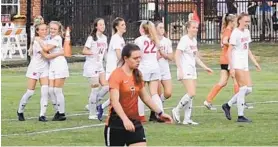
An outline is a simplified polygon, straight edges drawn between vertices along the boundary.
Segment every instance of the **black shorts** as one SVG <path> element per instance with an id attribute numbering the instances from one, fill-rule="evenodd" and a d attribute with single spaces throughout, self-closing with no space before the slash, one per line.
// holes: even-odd
<path id="1" fill-rule="evenodd" d="M 105 145 L 108 146 L 128 146 L 131 144 L 142 142 L 146 142 L 146 139 L 143 126 L 139 127 L 135 129 L 135 132 L 130 132 L 124 129 L 112 128 L 105 126 L 104 134 L 105 140 Z"/>
<path id="2" fill-rule="evenodd" d="M 229 71 L 228 66 L 228 64 L 221 64 L 220 67 L 221 65 L 221 70 L 224 70 Z"/>

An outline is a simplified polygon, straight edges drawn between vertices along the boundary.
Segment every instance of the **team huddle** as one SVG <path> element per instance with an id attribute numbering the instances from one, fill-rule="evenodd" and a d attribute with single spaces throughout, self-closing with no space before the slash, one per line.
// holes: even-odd
<path id="1" fill-rule="evenodd" d="M 123 35 L 126 31 L 126 26 L 123 18 L 117 18 L 112 22 L 113 32 L 109 45 L 108 44 L 107 37 L 103 34 L 105 30 L 105 23 L 103 18 L 97 18 L 93 23 L 92 31 L 87 40 L 82 52 L 86 57 L 83 69 L 83 76 L 87 78 L 91 89 L 86 107 L 89 111 L 89 119 L 96 120 L 103 120 L 104 109 L 109 108 L 109 112 L 105 128 L 105 142 L 107 146 L 137 145 L 146 146 L 146 141 L 144 131 L 141 123 L 146 122 L 145 113 L 145 104 L 151 109 L 149 121 L 172 123 L 173 121 L 187 125 L 197 125 L 199 124 L 191 119 L 193 100 L 196 94 L 197 64 L 210 74 L 214 71 L 201 61 L 196 39 L 199 25 L 197 21 L 191 20 L 186 23 L 185 28 L 185 34 L 180 40 L 174 54 L 171 40 L 165 37 L 164 23 L 160 22 L 142 21 L 139 30 L 141 36 L 135 39 L 133 44 L 126 44 Z M 63 87 L 66 79 L 69 75 L 68 65 L 64 56 L 62 43 L 63 31 L 63 27 L 59 22 L 53 21 L 49 23 L 49 33 L 47 30 L 47 25 L 42 23 L 36 25 L 36 31 L 35 36 L 32 42 L 32 58 L 25 76 L 29 77 L 27 90 L 21 99 L 17 113 L 19 121 L 24 121 L 24 109 L 29 99 L 33 95 L 37 80 L 39 80 L 41 85 L 41 109 L 39 117 L 39 121 L 47 121 L 45 115 L 49 97 L 55 109 L 53 121 L 62 121 L 66 120 L 65 111 L 65 100 L 63 92 Z M 237 104 L 238 114 L 237 122 L 252 122 L 244 116 L 244 109 L 247 107 L 245 103 L 245 97 L 252 92 L 252 87 L 251 78 L 249 73 L 248 58 L 249 56 L 259 72 L 261 69 L 249 48 L 251 37 L 248 27 L 251 18 L 246 14 L 241 14 L 237 16 L 228 13 L 223 19 L 221 38 L 221 43 L 222 51 L 220 59 L 221 69 L 221 77 L 219 82 L 212 89 L 204 103 L 209 110 L 217 109 L 211 104 L 213 100 L 219 92 L 227 83 L 230 75 L 234 79 L 235 95 L 226 103 L 221 106 L 227 119 L 231 120 L 230 109 L 233 104 Z M 172 117 L 164 113 L 163 103 L 172 96 L 172 78 L 169 65 L 169 61 L 175 61 L 177 69 L 177 80 L 181 81 L 185 89 L 185 93 L 177 104 L 172 110 Z M 100 103 L 103 98 L 109 91 L 109 99 L 102 103 Z M 184 120 L 181 122 L 180 112 L 184 112 Z M 104 68 L 103 60 L 106 59 L 106 68 Z"/>

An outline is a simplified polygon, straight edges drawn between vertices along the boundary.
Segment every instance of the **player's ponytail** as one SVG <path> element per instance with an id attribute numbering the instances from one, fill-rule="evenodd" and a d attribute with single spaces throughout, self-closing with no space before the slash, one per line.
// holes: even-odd
<path id="1" fill-rule="evenodd" d="M 222 20 L 221 33 L 221 37 L 223 34 L 226 27 L 227 29 L 227 27 L 229 23 L 234 21 L 235 18 L 236 20 L 236 16 L 232 14 L 228 14 L 227 12 L 227 14 L 223 16 Z"/>
<path id="2" fill-rule="evenodd" d="M 150 21 L 143 21 L 140 26 L 140 28 L 141 28 L 143 29 L 145 34 L 148 35 L 151 40 L 157 45 L 159 45 L 159 40 L 157 36 L 156 30 L 154 24 Z"/>
<path id="3" fill-rule="evenodd" d="M 140 51 L 140 49 L 137 45 L 128 43 L 129 44 L 126 44 L 123 48 L 121 56 L 121 61 L 122 65 L 121 65 L 122 67 L 125 63 L 125 57 L 129 58 L 131 55 L 133 51 Z M 133 75 L 135 79 L 135 83 L 138 85 L 142 83 L 143 81 L 142 75 L 140 71 L 138 70 L 140 69 L 133 69 Z"/>
<path id="4" fill-rule="evenodd" d="M 93 23 L 92 30 L 91 34 L 90 34 L 95 42 L 96 40 L 97 42 L 97 34 L 96 36 L 98 22 L 101 20 L 104 20 L 101 18 L 96 18 Z"/>
<path id="5" fill-rule="evenodd" d="M 118 32 L 117 27 L 118 25 L 119 27 L 120 22 L 123 21 L 124 21 L 124 19 L 120 17 L 118 17 L 114 19 L 112 23 L 112 35 L 113 35 Z"/>
<path id="6" fill-rule="evenodd" d="M 188 34 L 188 30 L 191 26 L 193 23 L 198 24 L 200 24 L 198 22 L 194 20 L 189 20 L 191 21 L 187 21 L 185 24 L 185 27 L 184 32 L 186 36 Z"/>
<path id="7" fill-rule="evenodd" d="M 38 34 L 39 28 L 41 25 L 45 25 L 46 24 L 39 23 L 37 24 L 35 24 L 34 28 L 35 26 L 35 35 L 33 39 L 31 41 L 30 47 L 28 51 L 28 55 L 31 56 L 33 55 L 33 48 L 35 37 L 38 37 L 40 35 Z"/>

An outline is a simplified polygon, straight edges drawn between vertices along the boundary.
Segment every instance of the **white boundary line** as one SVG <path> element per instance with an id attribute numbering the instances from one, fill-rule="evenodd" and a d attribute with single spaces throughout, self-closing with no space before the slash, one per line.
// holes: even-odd
<path id="1" fill-rule="evenodd" d="M 104 126 L 104 123 L 99 124 L 87 125 L 86 125 L 75 127 L 64 128 L 49 130 L 34 132 L 30 133 L 14 134 L 1 135 L 1 137 L 17 136 L 22 135 L 32 135 L 43 134 L 55 132 L 65 131 L 72 130 L 82 129 L 86 128 L 95 127 Z"/>
<path id="2" fill-rule="evenodd" d="M 95 127 L 104 126 L 104 123 L 99 123 L 101 124 L 86 125 L 75 127 L 62 128 L 49 130 L 34 132 L 28 133 L 16 134 L 18 133 L 14 134 L 6 134 L 0 136 L 2 137 L 16 136 L 25 135 L 32 135 L 43 134 L 55 132 L 65 131 L 72 130 L 76 130 L 86 128 Z M 263 104 L 278 103 L 278 101 L 265 101 L 263 102 L 259 102 L 249 103 L 252 104 Z M 206 106 L 204 106 L 195 106 L 195 108 L 202 108 Z M 168 108 L 163 108 L 166 109 L 170 109 L 174 107 L 166 107 Z M 214 105 L 217 106 L 222 106 L 220 105 Z M 150 110 L 145 110 L 148 111 Z"/>
<path id="3" fill-rule="evenodd" d="M 258 87 L 273 86 L 278 86 L 278 83 L 257 83 L 253 85 L 255 86 L 253 87 Z M 4 86 L 22 85 L 23 85 L 26 83 L 18 82 L 9 83 L 7 82 L 2 82 L 1 84 Z M 64 84 L 69 85 L 73 85 L 84 84 L 84 86 L 89 86 L 88 82 L 79 82 L 81 83 L 73 82 L 67 82 Z M 198 86 L 211 86 L 216 83 L 217 83 L 217 81 L 214 83 L 200 83 L 196 85 Z M 182 85 L 179 83 L 172 83 L 172 85 Z M 175 80 L 177 79 L 172 79 L 172 81 Z M 39 85 L 38 87 L 40 87 Z"/>
<path id="4" fill-rule="evenodd" d="M 266 101 L 262 102 L 258 102 L 248 103 L 251 104 L 265 104 L 274 103 L 278 103 L 278 101 Z M 87 112 L 84 113 L 80 113 L 72 114 L 67 115 L 67 117 L 82 116 L 90 114 Z M 19 119 L 3 119 L 0 121 L 16 121 Z M 24 118 L 27 120 L 38 119 L 38 115 L 37 117 L 32 117 Z M 203 108 L 206 106 L 193 106 L 193 108 Z M 167 108 L 165 108 L 163 109 L 167 110 L 175 107 L 165 107 Z M 221 105 L 213 105 L 217 107 L 223 106 Z M 48 118 L 53 116 L 46 116 Z M 144 111 L 149 111 L 149 109 L 148 109 Z M 104 114 L 104 116 L 107 116 L 107 114 Z M 84 111 L 86 111 L 85 109 Z"/>

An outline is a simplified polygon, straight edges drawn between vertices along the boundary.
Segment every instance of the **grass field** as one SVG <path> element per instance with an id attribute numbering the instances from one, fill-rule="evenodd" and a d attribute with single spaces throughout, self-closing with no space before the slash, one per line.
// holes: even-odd
<path id="1" fill-rule="evenodd" d="M 237 112 L 235 107 L 232 108 L 232 121 L 226 120 L 220 106 L 232 96 L 233 90 L 231 80 L 226 88 L 223 89 L 214 102 L 219 111 L 209 111 L 202 106 L 203 102 L 211 88 L 218 81 L 219 75 L 219 65 L 218 67 L 219 50 L 219 46 L 201 46 L 200 49 L 204 60 L 210 67 L 214 68 L 214 75 L 209 75 L 199 69 L 197 93 L 194 101 L 193 116 L 193 120 L 199 122 L 200 126 L 169 125 L 153 123 L 148 123 L 144 125 L 147 138 L 148 145 L 173 146 L 186 146 L 190 145 L 199 146 L 209 146 L 214 145 L 229 146 L 250 145 L 257 146 L 268 145 L 278 145 L 278 63 L 278 44 L 253 44 L 251 48 L 262 66 L 262 72 L 256 72 L 251 64 L 252 77 L 254 86 L 252 94 L 247 97 L 247 102 L 253 103 L 255 109 L 249 109 L 245 111 L 246 116 L 252 119 L 254 123 L 246 124 L 236 123 Z M 87 97 L 89 93 L 89 89 L 87 81 L 82 75 L 82 69 L 83 63 L 74 63 L 69 65 L 71 74 L 70 78 L 67 79 L 64 91 L 66 102 L 66 109 L 68 120 L 63 122 L 53 122 L 51 121 L 44 123 L 38 121 L 40 94 L 39 86 L 38 85 L 35 94 L 29 102 L 26 108 L 25 117 L 29 119 L 24 122 L 17 121 L 16 112 L 20 98 L 26 89 L 26 80 L 25 75 L 26 67 L 7 69 L 2 69 L 2 96 L 2 107 L 1 111 L 2 115 L 1 120 L 2 124 L 1 134 L 2 132 L 2 146 L 67 146 L 90 146 L 94 145 L 103 147 L 104 143 L 103 129 L 104 130 L 103 122 L 87 120 L 88 114 L 84 108 L 87 102 Z M 176 79 L 176 68 L 173 64 L 171 68 L 173 79 L 173 91 L 172 98 L 165 102 L 166 112 L 170 113 L 171 108 L 175 106 L 185 92 L 184 88 Z M 48 120 L 52 119 L 53 113 L 52 105 L 47 112 Z"/>

